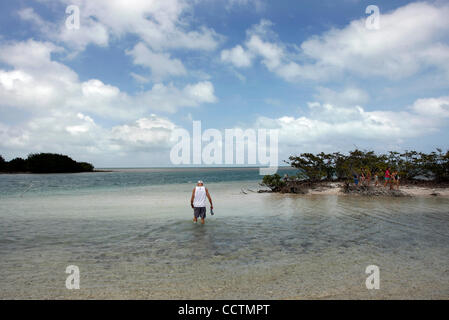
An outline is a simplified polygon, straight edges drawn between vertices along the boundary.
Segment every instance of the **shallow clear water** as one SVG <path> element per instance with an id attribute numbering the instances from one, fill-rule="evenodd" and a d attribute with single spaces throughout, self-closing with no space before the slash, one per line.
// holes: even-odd
<path id="1" fill-rule="evenodd" d="M 111 169 L 107 172 L 80 173 L 70 174 L 4 174 L 0 175 L 0 197 L 13 195 L 36 194 L 72 194 L 75 192 L 81 192 L 92 191 L 102 189 L 106 190 L 111 189 L 121 189 L 130 187 L 160 185 L 178 183 L 194 183 L 199 180 L 203 180 L 208 182 L 245 181 L 245 180 L 260 181 L 259 168 L 154 168 L 147 169 Z M 291 167 L 284 168 L 280 167 L 277 173 L 281 175 L 287 174 L 294 175 L 297 171 Z"/>
<path id="2" fill-rule="evenodd" d="M 322 195 L 242 194 L 241 187 L 257 189 L 257 171 L 240 169 L 187 170 L 178 171 L 158 169 L 156 179 L 151 170 L 68 175 L 0 175 L 0 298 L 196 298 L 200 299 L 231 298 L 449 298 L 449 200 L 441 198 L 374 198 Z M 194 181 L 200 178 L 205 180 L 214 200 L 215 216 L 208 216 L 205 226 L 193 224 L 189 200 Z M 65 268 L 69 265 L 78 265 L 81 276 L 81 290 L 65 289 Z M 374 264 L 380 267 L 380 290 L 367 290 L 365 268 Z"/>

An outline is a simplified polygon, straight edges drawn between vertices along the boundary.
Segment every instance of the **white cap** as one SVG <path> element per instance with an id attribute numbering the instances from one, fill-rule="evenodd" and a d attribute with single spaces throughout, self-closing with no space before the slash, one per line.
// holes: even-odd
<path id="1" fill-rule="evenodd" d="M 198 184 L 203 184 L 203 182 L 204 181 L 200 180 L 199 179 Z"/>

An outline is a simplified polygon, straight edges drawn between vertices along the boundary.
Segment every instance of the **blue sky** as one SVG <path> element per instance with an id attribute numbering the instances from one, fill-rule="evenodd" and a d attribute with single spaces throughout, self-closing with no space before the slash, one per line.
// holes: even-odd
<path id="1" fill-rule="evenodd" d="M 279 160 L 287 159 L 291 153 L 347 151 L 357 147 L 379 151 L 414 149 L 428 151 L 438 147 L 447 148 L 449 108 L 449 7 L 446 1 L 373 1 L 343 0 L 339 1 L 187 0 L 152 1 L 23 0 L 2 2 L 0 6 L 0 154 L 8 159 L 34 152 L 55 152 L 68 154 L 77 159 L 92 162 L 96 167 L 119 166 L 170 166 L 169 152 L 174 143 L 171 134 L 176 128 L 192 129 L 192 120 L 201 120 L 203 129 L 247 128 L 279 128 Z M 371 31 L 365 27 L 366 7 L 373 4 L 380 8 L 380 29 Z M 65 28 L 66 6 L 74 4 L 80 9 L 80 29 L 72 30 Z"/>

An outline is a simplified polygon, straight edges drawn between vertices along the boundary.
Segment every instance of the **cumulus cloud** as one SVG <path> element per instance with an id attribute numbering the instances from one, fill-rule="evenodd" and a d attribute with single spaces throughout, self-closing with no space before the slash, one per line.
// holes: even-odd
<path id="1" fill-rule="evenodd" d="M 139 119 L 130 125 L 127 124 L 113 127 L 111 131 L 111 139 L 123 146 L 135 148 L 137 147 L 142 148 L 156 147 L 167 148 L 175 143 L 172 132 L 178 127 L 168 119 L 159 117 L 153 114 L 148 117 Z"/>
<path id="2" fill-rule="evenodd" d="M 172 84 L 165 85 L 163 84 L 155 84 L 151 90 L 142 93 L 136 96 L 136 101 L 139 104 L 145 104 L 154 107 L 151 109 L 155 110 L 173 113 L 180 107 L 196 107 L 203 103 L 213 103 L 217 101 L 217 99 L 214 94 L 214 88 L 212 83 L 208 81 L 204 81 L 191 85 L 186 85 L 183 89 L 179 89 Z"/>
<path id="3" fill-rule="evenodd" d="M 128 55 L 132 56 L 134 64 L 143 66 L 148 68 L 151 70 L 152 76 L 155 80 L 160 80 L 168 76 L 180 76 L 186 74 L 186 70 L 184 66 L 180 60 L 171 58 L 168 53 L 157 53 L 148 48 L 144 43 L 140 42 L 131 50 L 127 51 Z"/>
<path id="4" fill-rule="evenodd" d="M 174 112 L 181 107 L 196 107 L 203 103 L 212 103 L 217 100 L 214 94 L 214 88 L 211 82 L 203 81 L 178 88 L 171 84 L 156 83 L 150 90 L 140 92 L 132 96 L 122 91 L 117 87 L 107 84 L 95 78 L 85 81 L 80 81 L 77 74 L 65 65 L 51 59 L 51 54 L 62 49 L 50 43 L 30 40 L 22 42 L 13 42 L 0 46 L 0 61 L 11 66 L 12 70 L 0 70 L 0 97 L 3 105 L 27 110 L 34 113 L 39 113 L 51 110 L 74 110 L 112 119 L 125 120 L 135 119 L 144 115 L 151 111 Z"/>
<path id="5" fill-rule="evenodd" d="M 444 96 L 446 97 L 435 98 L 419 99 L 415 101 L 411 108 L 415 112 L 426 117 L 445 118 L 449 118 L 449 96 Z"/>
<path id="6" fill-rule="evenodd" d="M 333 29 L 320 36 L 312 38 L 302 43 L 301 47 L 305 55 L 316 60 L 315 66 L 322 65 L 366 76 L 382 76 L 390 78 L 398 78 L 410 76 L 423 69 L 430 66 L 435 67 L 444 71 L 449 71 L 449 47 L 438 42 L 446 36 L 449 29 L 449 22 L 447 18 L 449 11 L 449 5 L 438 6 L 423 2 L 412 3 L 388 13 L 382 13 L 380 30 L 368 30 L 365 26 L 365 19 L 352 21 L 348 26 L 342 29 Z"/>
<path id="7" fill-rule="evenodd" d="M 316 99 L 325 103 L 332 104 L 339 106 L 356 105 L 363 105 L 368 102 L 369 98 L 368 93 L 361 89 L 354 87 L 348 87 L 344 88 L 340 91 L 336 91 L 329 88 L 323 87 L 317 87 L 317 93 L 315 96 Z"/>
<path id="8" fill-rule="evenodd" d="M 45 21 L 30 8 L 23 9 L 18 13 L 22 18 L 36 24 L 44 34 L 52 40 L 61 41 L 72 47 L 76 47 L 81 50 L 91 43 L 99 45 L 106 45 L 111 38 L 119 38 L 129 34 L 135 35 L 154 50 L 160 52 L 165 49 L 181 48 L 195 50 L 214 50 L 223 38 L 212 29 L 202 26 L 192 30 L 190 20 L 186 18 L 186 13 L 192 12 L 192 4 L 182 0 L 166 0 L 162 1 L 152 0 L 133 0 L 132 3 L 124 1 L 99 0 L 95 1 L 85 0 L 63 0 L 62 3 L 66 5 L 77 5 L 80 9 L 81 26 L 79 30 L 68 30 L 65 26 L 65 21 L 62 19 L 56 23 L 52 23 Z"/>
<path id="9" fill-rule="evenodd" d="M 19 154 L 25 155 L 31 152 L 53 152 L 73 155 L 77 155 L 77 158 L 94 159 L 98 157 L 104 164 L 106 159 L 113 157 L 117 164 L 117 157 L 125 158 L 130 164 L 138 152 L 146 153 L 150 151 L 162 157 L 167 154 L 169 149 L 174 143 L 172 139 L 172 132 L 177 126 L 166 118 L 152 114 L 147 117 L 141 118 L 133 122 L 108 128 L 101 126 L 90 117 L 82 113 L 53 111 L 48 114 L 33 118 L 18 125 L 9 125 L 0 122 L 0 147 L 3 153 L 15 156 Z M 149 165 L 156 158 L 147 159 Z"/>
<path id="10" fill-rule="evenodd" d="M 81 151 L 100 152 L 102 146 L 107 147 L 107 144 L 103 144 L 102 133 L 103 129 L 96 124 L 93 119 L 81 113 L 65 112 L 55 110 L 33 118 L 18 125 L 12 125 L 2 124 L 1 137 L 2 138 L 0 144 L 3 150 L 8 149 L 29 152 L 47 150 L 52 150 L 56 152 L 66 151 L 70 149 L 74 151 Z"/>
<path id="11" fill-rule="evenodd" d="M 25 8 L 17 12 L 22 20 L 31 22 L 36 26 L 38 30 L 50 40 L 63 43 L 72 50 L 76 51 L 69 55 L 72 56 L 85 49 L 90 44 L 101 46 L 107 46 L 109 43 L 109 33 L 106 26 L 91 17 L 84 17 L 82 21 L 82 28 L 76 29 L 68 29 L 65 24 L 65 20 L 61 20 L 56 23 L 47 21 L 42 18 L 35 12 L 33 8 Z"/>
<path id="12" fill-rule="evenodd" d="M 221 53 L 221 60 L 227 62 L 229 62 L 233 64 L 238 67 L 247 67 L 251 65 L 252 61 L 252 56 L 250 52 L 246 51 L 239 45 L 237 45 L 237 46 L 231 49 L 227 50 L 223 50 Z"/>
<path id="13" fill-rule="evenodd" d="M 399 111 L 366 111 L 362 106 L 340 107 L 327 103 L 313 102 L 308 104 L 307 115 L 299 117 L 285 116 L 275 118 L 259 117 L 254 125 L 258 128 L 271 128 L 279 130 L 279 139 L 280 143 L 297 149 L 303 147 L 309 150 L 326 145 L 335 150 L 335 145 L 343 144 L 350 146 L 357 142 L 366 141 L 372 144 L 387 143 L 399 143 L 405 139 L 418 137 L 437 132 L 445 126 L 449 117 L 449 97 L 441 97 L 440 98 L 418 99 L 412 106 Z M 314 151 L 323 151 L 318 149 Z"/>
<path id="14" fill-rule="evenodd" d="M 381 15 L 381 24 L 379 30 L 370 30 L 365 27 L 365 18 L 352 21 L 344 28 L 333 28 L 323 34 L 311 37 L 300 44 L 299 48 L 293 45 L 288 45 L 271 36 L 273 32 L 269 29 L 273 23 L 263 19 L 258 25 L 252 27 L 247 33 L 247 39 L 243 45 L 241 54 L 252 54 L 260 58 L 262 62 L 271 72 L 288 81 L 297 81 L 306 79 L 320 81 L 334 78 L 344 73 L 349 73 L 364 77 L 378 76 L 393 79 L 398 79 L 410 76 L 428 68 L 433 68 L 449 77 L 449 47 L 443 42 L 449 31 L 449 6 L 420 2 L 412 3 Z M 231 59 L 226 59 L 238 67 L 242 66 Z M 294 49 L 289 50 L 289 46 Z"/>
<path id="15" fill-rule="evenodd" d="M 167 84 L 156 83 L 148 90 L 130 95 L 116 87 L 96 79 L 81 81 L 75 72 L 63 64 L 52 59 L 52 54 L 63 49 L 51 43 L 26 40 L 28 41 L 3 43 L 0 47 L 0 62 L 7 65 L 9 69 L 0 69 L 0 113 L 16 114 L 15 123 L 6 123 L 0 119 L 0 147 L 5 156 L 44 151 L 78 155 L 92 159 L 99 158 L 102 163 L 111 155 L 120 155 L 127 158 L 131 164 L 134 160 L 127 151 L 140 152 L 157 151 L 160 159 L 168 155 L 167 149 L 172 143 L 172 131 L 177 127 L 172 121 L 152 112 L 172 113 L 183 107 L 196 107 L 202 104 L 217 102 L 212 83 L 206 80 L 178 87 L 171 83 Z M 111 122 L 117 124 L 113 126 L 106 124 Z M 140 164 L 147 160 L 142 157 Z M 167 159 L 161 160 L 165 164 Z"/>

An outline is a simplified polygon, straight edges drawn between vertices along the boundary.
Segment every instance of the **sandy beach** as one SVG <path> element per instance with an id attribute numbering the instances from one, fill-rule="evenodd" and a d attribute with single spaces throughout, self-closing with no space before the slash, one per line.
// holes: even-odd
<path id="1" fill-rule="evenodd" d="M 449 188 L 445 187 L 435 188 L 422 186 L 410 185 L 404 185 L 398 189 L 407 196 L 426 197 L 440 197 L 449 198 Z M 330 195 L 353 196 L 359 196 L 354 194 L 345 194 L 341 189 L 342 183 L 330 183 L 325 185 L 319 186 L 310 190 L 309 190 L 308 194 L 313 195 Z M 374 187 L 380 190 L 387 190 L 389 189 L 382 186 L 378 187 Z"/>

